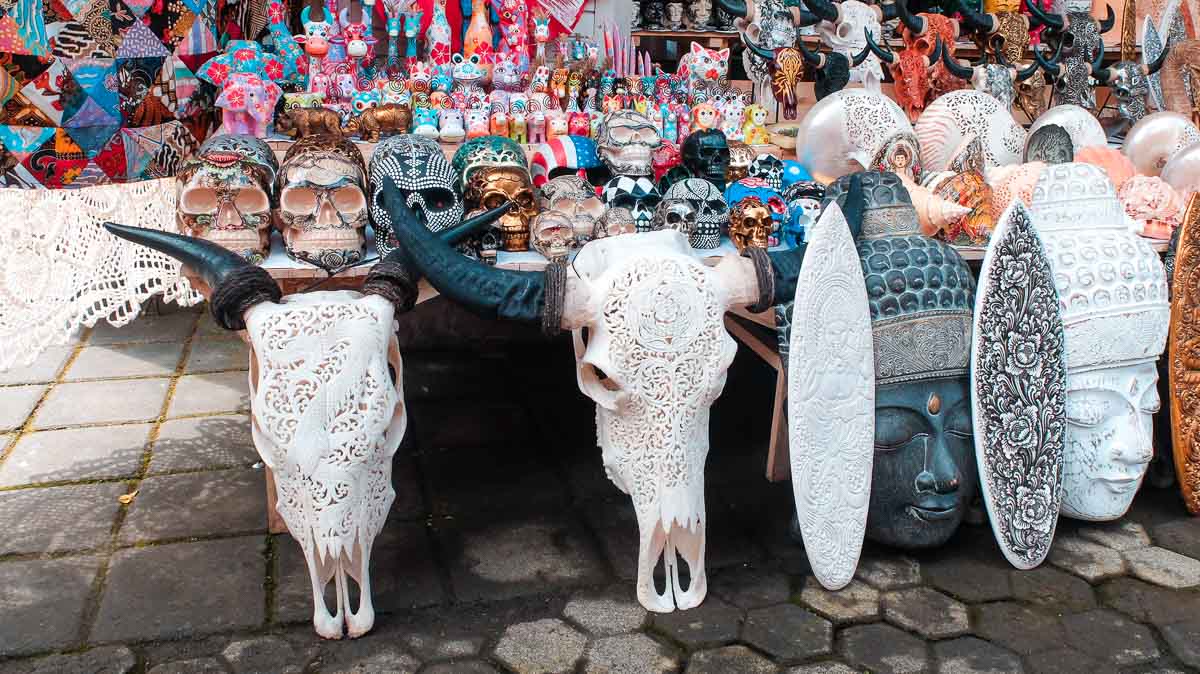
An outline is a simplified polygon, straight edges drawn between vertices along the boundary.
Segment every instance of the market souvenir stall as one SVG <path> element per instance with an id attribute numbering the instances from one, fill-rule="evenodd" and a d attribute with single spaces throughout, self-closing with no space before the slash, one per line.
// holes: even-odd
<path id="1" fill-rule="evenodd" d="M 1173 301 L 1171 388 L 1175 460 L 1187 505 L 1195 506 L 1197 464 L 1190 416 L 1189 314 L 1200 147 L 1190 90 L 1171 79 L 1187 71 L 1189 9 L 1178 4 L 1107 49 L 1116 21 L 1112 8 L 990 6 L 951 13 L 913 12 L 906 3 L 727 1 L 687 8 L 687 26 L 701 38 L 672 64 L 633 46 L 679 35 L 682 3 L 637 2 L 640 31 L 606 21 L 573 34 L 587 3 L 495 0 L 458 21 L 442 0 L 423 3 L 317 0 L 244 13 L 220 2 L 205 3 L 177 47 L 214 105 L 199 116 L 220 123 L 214 136 L 197 133 L 179 161 L 155 154 L 172 178 L 67 191 L 0 190 L 5 267 L 0 293 L 0 367 L 28 358 L 83 323 L 132 321 L 139 301 L 160 291 L 185 304 L 207 299 L 218 323 L 251 345 L 252 436 L 267 467 L 271 530 L 292 532 L 304 549 L 313 591 L 315 629 L 329 639 L 371 630 L 370 552 L 393 497 L 389 467 L 407 424 L 394 319 L 437 293 L 486 318 L 539 324 L 548 336 L 571 330 L 580 391 L 597 403 L 598 442 L 609 478 L 632 499 L 639 529 L 637 597 L 659 612 L 695 608 L 706 596 L 704 475 L 710 411 L 740 340 L 779 370 L 767 477 L 792 480 L 798 528 L 819 583 L 834 590 L 850 581 L 865 538 L 901 548 L 935 547 L 950 539 L 978 490 L 1004 556 L 1018 568 L 1035 568 L 1050 550 L 1058 515 L 1094 520 L 1120 519 L 1141 484 L 1151 452 L 1159 360 L 1168 338 L 1168 301 Z M 122 26 L 114 60 L 150 58 L 155 14 Z M 63 25 L 33 58 L 69 65 Z M 1174 298 L 1158 253 L 1181 231 Z M 30 91 L 16 87 L 4 120 L 29 120 Z M 0 136 L 16 157 L 36 130 Z M 2 71 L 19 81 L 25 61 L 16 58 Z M 321 598 L 331 582 L 338 596 L 332 613 Z M 668 573 L 664 592 L 652 580 L 660 562 Z"/>

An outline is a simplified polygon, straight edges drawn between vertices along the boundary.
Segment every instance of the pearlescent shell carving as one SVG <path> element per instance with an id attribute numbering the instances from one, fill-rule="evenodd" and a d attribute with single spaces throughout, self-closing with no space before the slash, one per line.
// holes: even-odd
<path id="1" fill-rule="evenodd" d="M 985 168 L 1020 163 L 1027 133 L 993 96 L 971 89 L 965 89 L 947 93 L 931 103 L 913 126 L 920 145 L 922 163 L 925 171 L 942 171 L 948 168 L 955 150 L 972 137 L 978 138 L 982 146 Z"/>
<path id="2" fill-rule="evenodd" d="M 1149 176 L 1159 176 L 1173 157 L 1188 147 L 1200 142 L 1200 132 L 1187 116 L 1176 112 L 1159 112 L 1145 116 L 1129 130 L 1122 147 L 1122 152 L 1132 163 L 1136 173 Z"/>
<path id="3" fill-rule="evenodd" d="M 1045 125 L 1052 124 L 1063 127 L 1071 138 L 1072 146 L 1076 152 L 1083 148 L 1097 145 L 1102 146 L 1107 146 L 1107 139 L 1104 131 L 1098 120 L 1088 111 L 1078 105 L 1062 104 L 1051 108 L 1041 115 L 1029 129 L 1029 133 L 1033 133 Z"/>
<path id="4" fill-rule="evenodd" d="M 913 133 L 913 128 L 906 115 L 895 102 L 879 93 L 861 89 L 851 89 L 832 93 L 814 105 L 804 116 L 797 134 L 797 155 L 800 162 L 808 168 L 814 179 L 827 184 L 841 176 L 866 169 L 886 142 L 900 133 Z"/>
<path id="5" fill-rule="evenodd" d="M 1200 184 L 1200 143 L 1196 143 L 1173 156 L 1163 169 L 1161 176 L 1163 180 L 1172 186 L 1179 194 L 1185 198 L 1196 192 Z"/>
<path id="6" fill-rule="evenodd" d="M 1025 207 L 1018 201 L 1006 210 L 992 237 L 982 265 L 976 299 L 972 345 L 971 387 L 975 445 L 982 493 L 995 538 L 1008 561 L 1020 570 L 1039 566 L 1050 550 L 1062 497 L 1062 473 L 1066 419 L 1066 369 L 1063 327 L 1051 267 Z"/>
<path id="7" fill-rule="evenodd" d="M 854 576 L 864 537 L 871 491 L 875 410 L 873 344 L 869 304 L 864 279 L 850 231 L 839 207 L 834 203 L 827 207 L 812 235 L 798 280 L 794 306 L 788 376 L 788 410 L 791 472 L 796 510 L 807 556 L 818 581 L 826 588 L 834 591 L 846 586 Z"/>
<path id="8" fill-rule="evenodd" d="M 1192 196 L 1179 235 L 1175 261 L 1168 357 L 1172 442 L 1176 472 L 1185 505 L 1193 515 L 1200 514 L 1200 313 L 1196 310 L 1200 302 L 1200 198 Z"/>

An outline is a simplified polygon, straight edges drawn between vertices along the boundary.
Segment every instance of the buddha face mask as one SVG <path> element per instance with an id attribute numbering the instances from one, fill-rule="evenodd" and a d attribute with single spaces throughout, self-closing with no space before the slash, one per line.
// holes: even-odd
<path id="1" fill-rule="evenodd" d="M 282 162 L 279 181 L 280 204 L 279 221 L 288 255 L 295 259 L 312 263 L 332 273 L 362 260 L 365 229 L 368 221 L 367 202 L 364 190 L 366 185 L 366 169 L 360 152 L 351 141 L 328 135 L 304 137 L 293 145 Z"/>
<path id="2" fill-rule="evenodd" d="M 265 141 L 248 135 L 217 135 L 205 142 L 194 157 L 186 162 L 177 176 L 178 203 L 177 222 L 180 233 L 212 241 L 241 255 L 253 264 L 261 263 L 268 253 L 272 206 L 275 196 L 275 184 L 278 168 L 275 156 Z"/>

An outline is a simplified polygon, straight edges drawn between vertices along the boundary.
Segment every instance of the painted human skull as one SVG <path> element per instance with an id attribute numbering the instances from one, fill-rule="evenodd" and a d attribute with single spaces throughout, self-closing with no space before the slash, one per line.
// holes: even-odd
<path id="1" fill-rule="evenodd" d="M 463 217 L 464 205 L 456 184 L 457 176 L 438 143 L 420 136 L 406 134 L 387 138 L 377 146 L 370 164 L 370 182 L 373 192 L 385 177 L 404 195 L 405 203 L 430 231 L 440 232 L 460 223 Z M 388 214 L 377 211 L 371 213 L 375 229 L 377 249 L 382 257 L 397 246 Z"/>
<path id="2" fill-rule="evenodd" d="M 607 114 L 603 121 L 598 145 L 601 158 L 615 175 L 632 176 L 648 176 L 652 174 L 652 153 L 661 143 L 660 133 L 652 121 L 643 115 L 630 110 L 621 110 Z"/>
<path id="3" fill-rule="evenodd" d="M 741 141 L 730 141 L 729 146 L 729 154 L 730 158 L 726 177 L 727 183 L 732 184 L 749 176 L 749 168 L 758 153 Z"/>
<path id="4" fill-rule="evenodd" d="M 784 166 L 782 160 L 772 154 L 760 154 L 751 162 L 747 173 L 748 177 L 760 178 L 768 183 L 777 191 L 782 189 L 783 183 Z"/>
<path id="5" fill-rule="evenodd" d="M 366 168 L 360 151 L 350 140 L 330 135 L 312 135 L 300 139 L 290 148 L 282 161 L 278 180 L 280 208 L 279 221 L 288 255 L 296 259 L 309 262 L 332 272 L 361 261 L 368 216 L 366 194 Z"/>
<path id="6" fill-rule="evenodd" d="M 1164 267 L 1146 240 L 1134 235 L 1114 188 L 1101 168 L 1088 164 L 1070 163 L 1046 167 L 1033 190 L 1031 213 L 1051 263 L 1058 289 L 1067 350 L 1067 422 L 1064 458 L 1062 514 L 1075 518 L 1096 521 L 1117 519 L 1126 513 L 1153 457 L 1153 416 L 1159 407 L 1157 360 L 1165 348 L 1170 315 Z"/>
<path id="7" fill-rule="evenodd" d="M 604 202 L 598 197 L 595 188 L 584 179 L 574 175 L 568 175 L 555 178 L 545 183 L 540 190 L 539 202 L 543 210 L 554 210 L 559 211 L 571 217 L 586 216 L 596 219 L 602 218 L 606 209 Z"/>
<path id="8" fill-rule="evenodd" d="M 181 233 L 212 241 L 241 255 L 253 264 L 261 263 L 269 252 L 269 241 L 278 165 L 274 154 L 265 141 L 249 135 L 225 135 L 212 136 L 201 147 L 194 157 L 186 161 L 177 176 L 178 209 L 176 222 Z"/>
<path id="9" fill-rule="evenodd" d="M 589 137 L 578 135 L 567 135 L 553 138 L 533 148 L 530 160 L 530 167 L 535 187 L 541 187 L 549 180 L 566 175 L 573 175 L 587 179 L 592 185 L 601 185 L 611 177 L 611 173 L 601 160 L 596 143 Z"/>
<path id="10" fill-rule="evenodd" d="M 494 135 L 471 139 L 464 143 L 455 154 L 451 163 L 457 178 L 457 185 L 464 190 L 472 173 L 478 169 L 490 167 L 513 167 L 528 172 L 529 166 L 523 149 L 518 143 L 506 137 Z"/>
<path id="11" fill-rule="evenodd" d="M 664 201 L 687 201 L 695 214 L 695 229 L 689 236 L 689 242 L 693 249 L 713 249 L 719 247 L 722 230 L 729 226 L 729 208 L 721 192 L 707 180 L 699 178 L 688 178 L 672 185 L 664 195 Z"/>
<path id="12" fill-rule="evenodd" d="M 770 236 L 769 246 L 777 245 L 779 235 L 787 219 L 788 211 L 786 203 L 780 193 L 769 185 L 766 181 L 759 178 L 745 178 L 728 186 L 724 195 L 726 203 L 730 205 L 731 209 L 744 200 L 751 197 L 756 198 L 767 208 L 774 222 L 774 226 Z"/>
<path id="13" fill-rule="evenodd" d="M 663 197 L 657 187 L 649 178 L 641 177 L 617 176 L 607 183 L 603 190 L 603 198 L 610 212 L 615 208 L 627 209 L 631 213 L 637 233 L 652 231 L 652 222 L 655 210 Z"/>
<path id="14" fill-rule="evenodd" d="M 826 191 L 824 185 L 815 181 L 807 180 L 794 183 L 786 188 L 782 195 L 788 208 L 787 221 L 783 229 L 783 244 L 789 247 L 794 247 L 808 240 L 808 229 L 816 223 L 822 209 L 822 203 Z"/>
<path id="15" fill-rule="evenodd" d="M 656 209 L 651 226 L 653 230 L 672 230 L 681 232 L 690 239 L 696 229 L 697 211 L 689 201 L 682 199 L 668 199 L 664 198 Z"/>
<path id="16" fill-rule="evenodd" d="M 483 167 L 471 173 L 466 185 L 464 197 L 469 208 L 480 210 L 490 210 L 511 202 L 514 206 L 498 220 L 495 226 L 500 232 L 502 249 L 511 253 L 529 250 L 531 221 L 537 213 L 537 203 L 528 170 L 512 166 Z"/>
<path id="17" fill-rule="evenodd" d="M 682 146 L 682 163 L 692 177 L 704 179 L 720 190 L 724 190 L 730 162 L 730 150 L 728 142 L 724 134 L 717 129 L 695 131 L 687 137 Z"/>
<path id="18" fill-rule="evenodd" d="M 549 260 L 562 259 L 567 258 L 576 240 L 572 219 L 568 216 L 560 212 L 551 210 L 540 213 L 534 218 L 531 228 L 531 242 L 534 249 Z"/>
<path id="19" fill-rule="evenodd" d="M 750 247 L 763 248 L 769 248 L 769 241 L 775 225 L 771 210 L 758 197 L 746 197 L 735 205 L 732 210 L 730 216 L 729 237 L 740 252 Z"/>

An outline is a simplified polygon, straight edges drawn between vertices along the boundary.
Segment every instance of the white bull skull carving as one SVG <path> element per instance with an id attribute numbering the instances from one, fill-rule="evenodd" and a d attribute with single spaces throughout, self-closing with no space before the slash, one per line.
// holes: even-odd
<path id="1" fill-rule="evenodd" d="M 394 307 L 385 298 L 348 291 L 288 295 L 280 304 L 260 303 L 246 312 L 246 327 L 251 349 L 252 432 L 255 445 L 264 462 L 274 471 L 279 513 L 303 549 L 312 585 L 315 630 L 325 638 L 358 637 L 370 630 L 374 621 L 369 574 L 370 553 L 374 539 L 381 532 L 395 494 L 391 483 L 392 459 L 404 435 L 406 419 L 401 380 L 401 363 L 394 326 Z M 359 610 L 351 610 L 347 575 L 359 585 Z M 335 583 L 336 605 L 331 615 L 323 595 L 330 582 Z"/>
<path id="2" fill-rule="evenodd" d="M 708 420 L 711 405 L 720 394 L 737 347 L 722 323 L 728 309 L 752 304 L 769 306 L 794 297 L 804 247 L 770 254 L 757 249 L 750 258 L 727 255 L 711 268 L 694 258 L 685 235 L 673 229 L 595 240 L 585 246 L 571 265 L 551 264 L 544 273 L 508 270 L 476 264 L 457 255 L 424 228 L 408 210 L 400 190 L 385 183 L 376 189 L 374 199 L 390 216 L 396 236 L 438 291 L 486 318 L 540 322 L 549 332 L 563 327 L 574 332 L 580 389 L 597 403 L 598 442 L 608 477 L 632 498 L 640 531 L 637 595 L 644 608 L 661 613 L 698 606 L 706 594 L 703 471 L 708 448 Z M 849 219 L 853 235 L 861 223 L 861 182 L 855 177 L 846 202 L 860 207 Z M 662 558 L 668 582 L 662 595 L 654 588 L 653 571 Z M 690 578 L 684 589 L 677 557 L 686 561 Z"/>
<path id="3" fill-rule="evenodd" d="M 723 317 L 729 306 L 729 290 L 718 272 L 696 261 L 684 236 L 672 230 L 603 239 L 585 247 L 573 265 L 588 289 L 587 343 L 580 328 L 574 331 L 580 390 L 597 403 L 598 439 L 607 476 L 633 500 L 640 533 L 637 592 L 641 604 L 659 613 L 698 606 L 706 594 L 705 549 L 704 466 L 709 447 L 708 428 L 709 408 L 723 390 L 727 370 L 736 352 L 736 345 L 724 328 Z M 661 557 L 667 576 L 667 591 L 660 595 L 654 588 L 653 571 Z M 683 588 L 676 555 L 686 561 L 691 581 Z"/>
<path id="4" fill-rule="evenodd" d="M 369 566 L 372 543 L 382 529 L 395 494 L 391 485 L 392 459 L 405 433 L 406 417 L 402 388 L 402 367 L 396 335 L 395 313 L 410 310 L 415 301 L 417 276 L 402 250 L 394 251 L 372 269 L 363 284 L 363 292 L 332 291 L 282 296 L 279 287 L 265 270 L 250 265 L 242 257 L 208 241 L 161 231 L 107 224 L 111 233 L 178 258 L 208 291 L 213 316 L 223 328 L 243 332 L 251 348 L 249 376 L 253 440 L 262 460 L 274 471 L 278 511 L 303 550 L 312 586 L 315 630 L 324 638 L 358 637 L 370 631 L 374 622 Z M 508 206 L 479 215 L 436 236 L 450 244 L 495 221 Z M 337 602 L 333 614 L 327 608 L 324 591 L 332 581 Z M 352 610 L 348 577 L 359 586 L 358 610 Z"/>

